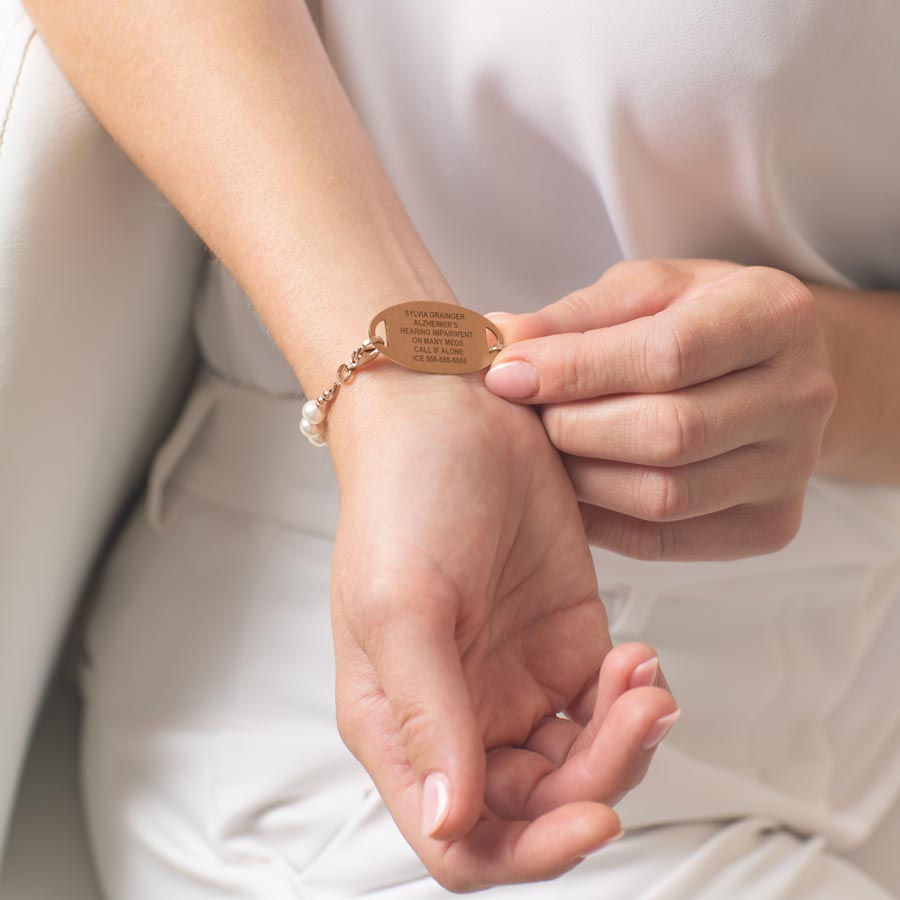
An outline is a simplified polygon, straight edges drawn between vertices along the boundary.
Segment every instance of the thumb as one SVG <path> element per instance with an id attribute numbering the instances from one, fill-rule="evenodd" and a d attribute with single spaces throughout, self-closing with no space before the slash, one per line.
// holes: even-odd
<path id="1" fill-rule="evenodd" d="M 395 726 L 409 763 L 418 780 L 422 834 L 442 839 L 458 837 L 469 831 L 479 819 L 483 807 L 486 765 L 484 743 L 463 670 L 452 623 L 437 622 L 432 615 L 405 609 L 401 616 L 390 621 L 377 642 L 366 650 L 393 713 Z M 421 610 L 421 598 L 417 598 L 417 607 Z"/>
<path id="2" fill-rule="evenodd" d="M 591 372 L 597 365 L 595 337 L 605 329 L 624 325 L 659 312 L 672 302 L 691 282 L 691 272 L 674 261 L 644 260 L 613 265 L 593 284 L 575 291 L 535 312 L 519 315 L 489 312 L 486 316 L 496 323 L 503 338 L 504 349 L 496 355 L 484 378 L 484 385 L 493 393 L 504 398 L 534 403 L 562 402 L 584 398 L 584 393 L 572 379 L 572 373 Z M 557 389 L 548 390 L 542 381 L 561 382 Z M 577 340 L 592 331 L 591 341 Z M 593 384 L 597 379 L 583 376 L 582 380 Z"/>
<path id="3" fill-rule="evenodd" d="M 612 266 L 593 284 L 578 289 L 534 312 L 519 314 L 491 312 L 485 315 L 498 325 L 506 345 L 519 341 L 551 335 L 577 333 L 617 325 L 662 311 L 690 282 L 690 274 L 674 264 L 666 264 L 658 260 L 622 263 Z"/>

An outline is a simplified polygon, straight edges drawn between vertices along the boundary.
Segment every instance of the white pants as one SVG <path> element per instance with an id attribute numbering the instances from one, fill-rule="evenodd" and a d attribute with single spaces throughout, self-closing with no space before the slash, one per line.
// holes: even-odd
<path id="1" fill-rule="evenodd" d="M 169 444 L 158 455 L 146 498 L 129 520 L 106 566 L 88 632 L 82 681 L 86 703 L 83 755 L 85 797 L 94 850 L 108 900 L 283 900 L 376 897 L 386 900 L 431 900 L 447 894 L 431 880 L 395 827 L 365 772 L 344 748 L 336 732 L 328 596 L 331 539 L 336 521 L 336 490 L 327 452 L 310 447 L 296 432 L 298 405 L 227 385 L 205 374 Z M 554 883 L 496 888 L 492 898 L 592 900 L 886 900 L 892 895 L 828 846 L 825 836 L 788 830 L 776 817 L 755 813 L 639 827 Z M 656 760 L 666 772 L 665 742 Z"/>

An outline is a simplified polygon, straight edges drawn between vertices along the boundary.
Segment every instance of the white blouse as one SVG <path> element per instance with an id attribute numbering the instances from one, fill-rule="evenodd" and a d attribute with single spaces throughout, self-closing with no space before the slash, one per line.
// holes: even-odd
<path id="1" fill-rule="evenodd" d="M 781 268 L 802 278 L 851 287 L 900 288 L 900 4 L 894 0 L 680 0 L 528 0 L 381 0 L 377 3 L 324 0 L 323 35 L 330 56 L 416 226 L 463 304 L 482 310 L 531 311 L 598 277 L 621 257 L 714 257 Z M 685 715 L 659 752 L 649 777 L 620 807 L 626 827 L 672 819 L 768 812 L 800 829 L 819 829 L 845 847 L 861 841 L 900 792 L 900 491 L 813 479 L 801 533 L 791 546 L 772 556 L 715 564 L 645 564 L 597 552 L 598 575 L 617 639 L 642 639 L 656 646 Z M 214 263 L 197 311 L 198 335 L 210 364 L 231 379 L 277 393 L 295 393 L 296 383 L 228 274 Z"/>

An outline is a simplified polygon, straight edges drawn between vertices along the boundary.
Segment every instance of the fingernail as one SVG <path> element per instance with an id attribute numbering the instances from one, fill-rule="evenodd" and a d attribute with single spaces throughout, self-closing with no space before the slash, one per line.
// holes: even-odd
<path id="1" fill-rule="evenodd" d="M 450 782 L 442 772 L 433 772 L 426 777 L 423 784 L 422 799 L 422 831 L 427 836 L 431 836 L 439 829 L 446 819 L 450 808 Z"/>
<path id="2" fill-rule="evenodd" d="M 485 374 L 485 384 L 489 390 L 500 396 L 512 399 L 522 399 L 532 396 L 537 392 L 539 384 L 537 369 L 529 363 L 524 361 L 512 361 L 495 365 Z"/>
<path id="3" fill-rule="evenodd" d="M 666 736 L 681 714 L 681 709 L 677 709 L 676 711 L 660 718 L 649 728 L 642 743 L 641 748 L 645 750 L 651 749 L 657 746 Z"/>
<path id="4" fill-rule="evenodd" d="M 600 844 L 584 853 L 584 857 L 597 852 L 612 843 L 622 838 L 625 834 L 625 830 L 623 829 L 611 837 L 605 840 Z"/>
<path id="5" fill-rule="evenodd" d="M 629 679 L 629 688 L 634 688 L 642 686 L 650 686 L 655 685 L 659 668 L 659 661 L 658 657 L 654 657 L 646 661 L 635 667 Z"/>
<path id="6" fill-rule="evenodd" d="M 511 315 L 513 314 L 503 311 L 493 311 L 485 314 L 486 317 L 489 318 L 493 316 L 500 316 Z"/>

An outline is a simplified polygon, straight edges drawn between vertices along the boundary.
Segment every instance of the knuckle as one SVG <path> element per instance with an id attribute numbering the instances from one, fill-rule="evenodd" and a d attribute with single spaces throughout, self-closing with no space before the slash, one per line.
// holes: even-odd
<path id="1" fill-rule="evenodd" d="M 417 755 L 417 749 L 428 747 L 429 737 L 433 730 L 433 719 L 427 707 L 422 703 L 414 699 L 406 698 L 405 702 L 396 704 L 394 711 L 395 723 L 402 743 L 411 758 Z"/>
<path id="2" fill-rule="evenodd" d="M 774 553 L 786 548 L 793 540 L 799 531 L 802 520 L 803 503 L 801 497 L 784 502 L 773 508 L 764 518 L 759 531 L 760 536 L 759 549 L 760 553 Z"/>
<path id="3" fill-rule="evenodd" d="M 837 403 L 838 395 L 837 384 L 832 374 L 827 371 L 821 371 L 811 380 L 804 399 L 804 406 L 818 418 L 828 419 L 833 411 Z"/>
<path id="4" fill-rule="evenodd" d="M 564 450 L 571 447 L 570 439 L 573 411 L 560 404 L 549 404 L 542 407 L 541 412 L 542 423 L 550 441 L 557 449 Z"/>
<path id="5" fill-rule="evenodd" d="M 818 435 L 833 413 L 838 401 L 838 389 L 833 374 L 826 368 L 822 367 L 813 372 L 795 376 L 790 382 L 789 402 L 787 406 L 792 415 L 789 432 L 797 434 L 814 432 Z"/>
<path id="6" fill-rule="evenodd" d="M 635 289 L 639 291 L 651 290 L 676 278 L 683 281 L 685 274 L 677 260 L 659 257 L 648 257 L 646 258 L 621 260 L 608 267 L 601 278 L 610 287 L 620 285 L 630 290 Z"/>
<path id="7" fill-rule="evenodd" d="M 595 282 L 593 285 L 576 289 L 557 302 L 578 321 L 588 320 L 597 306 L 597 298 L 594 292 L 599 282 Z"/>
<path id="8" fill-rule="evenodd" d="M 666 536 L 667 530 L 654 523 L 646 522 L 635 522 L 628 531 L 625 546 L 625 554 L 643 561 L 662 561 L 668 558 L 669 548 L 669 542 Z"/>
<path id="9" fill-rule="evenodd" d="M 661 281 L 681 273 L 681 269 L 675 260 L 663 257 L 648 257 L 640 260 L 634 261 L 633 265 L 636 271 L 647 281 Z"/>
<path id="10" fill-rule="evenodd" d="M 640 265 L 640 261 L 625 259 L 616 262 L 607 268 L 601 278 L 611 281 L 618 281 L 630 278 L 636 266 Z"/>
<path id="11" fill-rule="evenodd" d="M 561 354 L 558 363 L 556 389 L 566 388 L 570 394 L 575 391 L 582 377 L 581 368 L 581 360 L 582 354 L 578 348 L 578 342 L 573 339 L 568 352 Z"/>
<path id="12" fill-rule="evenodd" d="M 656 419 L 652 436 L 652 457 L 657 465 L 668 468 L 679 466 L 691 460 L 706 443 L 706 426 L 702 414 L 696 406 L 675 397 L 669 397 L 665 402 L 659 401 L 656 406 Z"/>
<path id="13" fill-rule="evenodd" d="M 676 551 L 674 530 L 664 525 L 623 516 L 613 525 L 607 524 L 598 530 L 592 520 L 591 508 L 580 503 L 587 536 L 592 545 L 611 550 L 623 556 L 646 561 L 660 561 L 674 557 Z"/>
<path id="14" fill-rule="evenodd" d="M 684 384 L 690 377 L 702 348 L 698 348 L 698 342 L 686 331 L 684 326 L 671 321 L 659 323 L 651 332 L 645 346 L 643 363 L 644 370 L 643 374 L 648 384 L 652 385 L 659 391 L 672 391 Z"/>
<path id="15" fill-rule="evenodd" d="M 655 560 L 660 561 L 672 560 L 678 558 L 678 554 L 677 537 L 678 533 L 677 529 L 664 524 L 656 526 L 657 535 L 655 540 L 657 546 Z"/>
<path id="16" fill-rule="evenodd" d="M 627 273 L 632 281 L 638 281 L 644 287 L 650 287 L 682 275 L 682 271 L 676 260 L 663 257 L 647 257 L 635 260 L 624 261 L 618 265 L 628 266 Z"/>
<path id="17" fill-rule="evenodd" d="M 649 468 L 644 470 L 641 480 L 639 503 L 642 518 L 655 522 L 665 522 L 689 517 L 693 504 L 689 479 L 679 469 Z"/>
<path id="18" fill-rule="evenodd" d="M 798 278 L 788 273 L 778 272 L 783 300 L 786 307 L 797 319 L 805 321 L 816 320 L 817 312 L 815 297 L 809 287 Z"/>
<path id="19" fill-rule="evenodd" d="M 591 346 L 584 334 L 577 334 L 573 336 L 570 352 L 562 356 L 559 373 L 560 383 L 555 386 L 560 390 L 565 390 L 566 394 L 582 397 L 590 397 L 595 393 L 597 386 L 596 368 L 597 362 L 591 350 Z"/>
<path id="20" fill-rule="evenodd" d="M 755 266 L 750 269 L 760 281 L 764 295 L 776 298 L 775 313 L 786 325 L 789 332 L 807 332 L 818 323 L 817 307 L 813 293 L 803 281 L 787 272 L 764 266 Z"/>

